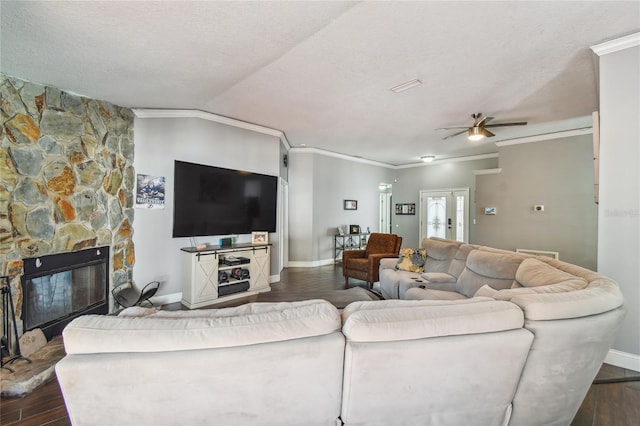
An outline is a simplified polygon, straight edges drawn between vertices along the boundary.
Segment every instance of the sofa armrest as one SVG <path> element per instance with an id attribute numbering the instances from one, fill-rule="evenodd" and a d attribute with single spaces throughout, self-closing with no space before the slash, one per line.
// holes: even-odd
<path id="1" fill-rule="evenodd" d="M 383 260 L 381 259 L 394 258 L 397 262 L 397 254 L 395 253 L 374 253 L 376 254 L 371 254 L 367 257 L 378 264 Z"/>
<path id="2" fill-rule="evenodd" d="M 386 269 L 395 269 L 396 266 L 399 258 L 396 256 L 393 257 L 383 258 L 380 261 L 380 268 L 381 270 Z"/>

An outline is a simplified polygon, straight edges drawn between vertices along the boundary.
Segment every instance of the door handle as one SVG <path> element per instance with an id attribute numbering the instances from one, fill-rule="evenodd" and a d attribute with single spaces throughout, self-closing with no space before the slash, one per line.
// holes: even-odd
<path id="1" fill-rule="evenodd" d="M 452 223 L 452 219 L 450 218 L 447 219 L 448 229 L 451 229 Z"/>

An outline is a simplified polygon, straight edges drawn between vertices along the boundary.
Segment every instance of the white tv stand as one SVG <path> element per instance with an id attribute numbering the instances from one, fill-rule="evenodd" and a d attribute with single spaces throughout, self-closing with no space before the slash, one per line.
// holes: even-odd
<path id="1" fill-rule="evenodd" d="M 181 303 L 190 309 L 198 308 L 229 300 L 240 298 L 271 290 L 269 283 L 270 271 L 270 244 L 251 244 L 236 244 L 230 247 L 212 246 L 199 250 L 195 247 L 181 248 L 182 276 L 182 298 Z M 249 278 L 234 278 L 230 274 L 234 268 L 249 269 Z M 231 256 L 248 259 L 248 263 L 233 265 L 225 265 L 224 259 Z M 229 277 L 228 282 L 218 283 L 218 274 L 222 271 L 226 272 Z"/>

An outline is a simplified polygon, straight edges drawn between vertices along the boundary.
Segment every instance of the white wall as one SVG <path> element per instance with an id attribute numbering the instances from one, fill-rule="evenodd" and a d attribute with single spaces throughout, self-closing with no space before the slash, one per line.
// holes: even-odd
<path id="1" fill-rule="evenodd" d="M 348 225 L 359 225 L 364 232 L 368 226 L 372 231 L 377 232 L 379 219 L 379 183 L 392 181 L 394 172 L 390 167 L 363 162 L 356 159 L 347 159 L 310 149 L 292 149 L 290 153 L 289 183 L 290 203 L 289 215 L 290 221 L 290 239 L 289 266 L 314 266 L 332 263 L 334 258 L 334 246 L 333 237 L 338 226 L 343 226 L 348 233 Z M 346 199 L 358 201 L 357 210 L 343 210 L 343 202 Z"/>
<path id="2" fill-rule="evenodd" d="M 140 288 L 150 281 L 161 281 L 159 295 L 181 293 L 180 270 L 180 247 L 193 246 L 188 238 L 172 238 L 173 212 L 173 190 L 174 160 L 178 160 L 214 166 L 243 170 L 275 176 L 280 174 L 280 138 L 273 136 L 199 118 L 137 118 L 134 122 L 134 133 L 135 151 L 134 166 L 137 174 L 143 174 L 166 177 L 166 204 L 163 210 L 136 209 L 134 219 L 134 239 L 136 258 L 133 276 L 135 285 Z M 270 234 L 270 242 L 276 243 L 272 249 L 271 276 L 280 272 L 275 270 L 279 262 L 277 241 L 278 233 Z M 197 237 L 197 242 L 217 244 L 219 236 Z M 250 235 L 241 235 L 238 242 L 250 242 Z"/>
<path id="3" fill-rule="evenodd" d="M 498 162 L 498 158 L 489 158 L 469 161 L 450 162 L 441 164 L 435 163 L 396 170 L 396 176 L 393 185 L 393 206 L 397 203 L 416 203 L 416 215 L 392 215 L 393 228 L 394 232 L 403 236 L 403 247 L 419 247 L 419 195 L 421 190 L 429 190 L 463 188 L 470 188 L 469 241 L 474 243 L 475 233 L 475 228 L 473 224 L 475 199 L 475 189 L 476 181 L 473 171 L 496 168 Z"/>
<path id="4" fill-rule="evenodd" d="M 625 297 L 628 310 L 627 316 L 613 348 L 616 356 L 608 361 L 640 371 L 640 159 L 640 32 L 635 37 L 635 46 L 604 54 L 600 58 L 600 189 L 598 248 L 598 270 L 618 282 Z"/>
<path id="5" fill-rule="evenodd" d="M 598 209 L 594 199 L 593 139 L 591 134 L 587 134 L 499 147 L 501 173 L 477 176 L 476 203 L 476 243 L 509 250 L 520 248 L 559 252 L 561 260 L 595 270 L 597 266 L 597 239 Z M 497 207 L 497 215 L 483 215 L 484 207 Z M 545 210 L 541 212 L 533 211 L 533 205 L 544 205 Z"/>

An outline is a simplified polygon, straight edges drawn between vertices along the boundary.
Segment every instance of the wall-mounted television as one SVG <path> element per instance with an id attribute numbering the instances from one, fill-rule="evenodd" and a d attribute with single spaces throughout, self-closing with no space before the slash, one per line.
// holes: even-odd
<path id="1" fill-rule="evenodd" d="M 256 231 L 276 232 L 277 194 L 277 177 L 254 173 L 186 162 L 176 160 L 174 167 L 173 237 L 184 237 L 241 234 L 246 234 Z"/>

